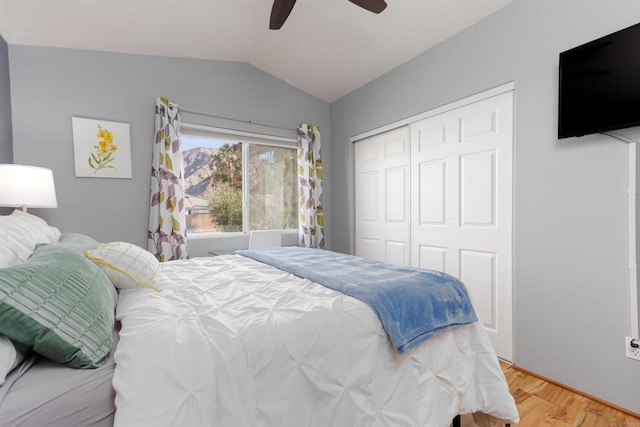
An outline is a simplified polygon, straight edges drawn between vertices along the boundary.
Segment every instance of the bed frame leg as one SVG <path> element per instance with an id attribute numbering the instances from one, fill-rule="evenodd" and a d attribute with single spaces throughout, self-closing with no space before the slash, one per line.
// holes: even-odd
<path id="1" fill-rule="evenodd" d="M 456 415 L 452 421 L 452 427 L 461 427 L 461 417 L 460 415 Z M 506 422 L 505 427 L 511 427 L 511 424 Z"/>

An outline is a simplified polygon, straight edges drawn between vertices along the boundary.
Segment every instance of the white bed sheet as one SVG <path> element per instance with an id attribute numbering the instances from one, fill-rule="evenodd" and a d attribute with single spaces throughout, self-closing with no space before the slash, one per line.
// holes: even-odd
<path id="1" fill-rule="evenodd" d="M 227 427 L 374 426 L 413 426 L 446 427 L 456 414 L 481 412 L 503 420 L 517 421 L 518 414 L 484 327 L 476 322 L 436 336 L 404 355 L 399 355 L 394 349 L 374 312 L 362 302 L 277 269 L 237 255 L 176 261 L 162 264 L 162 294 L 144 288 L 121 291 L 116 316 L 121 322 L 120 341 L 115 353 L 116 426 L 223 426 Z"/>

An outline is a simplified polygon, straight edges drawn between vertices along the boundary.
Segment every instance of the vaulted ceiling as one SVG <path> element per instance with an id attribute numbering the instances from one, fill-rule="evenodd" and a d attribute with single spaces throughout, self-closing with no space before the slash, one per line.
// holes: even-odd
<path id="1" fill-rule="evenodd" d="M 387 0 L 388 6 L 379 16 L 367 11 L 346 0 L 298 0 L 291 14 L 281 30 L 268 30 L 271 0 L 0 0 L 0 33 L 9 45 L 25 45 L 72 48 L 140 54 L 235 61 L 249 63 L 327 102 L 331 102 L 362 86 L 470 26 L 504 6 L 513 0 Z"/>

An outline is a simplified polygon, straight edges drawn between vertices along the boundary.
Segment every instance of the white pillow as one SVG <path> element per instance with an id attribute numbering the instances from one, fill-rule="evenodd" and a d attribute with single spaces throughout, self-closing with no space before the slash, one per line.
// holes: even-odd
<path id="1" fill-rule="evenodd" d="M 0 335 L 0 386 L 4 383 L 8 374 L 24 360 L 24 351 L 19 351 L 11 340 L 5 336 Z"/>
<path id="2" fill-rule="evenodd" d="M 19 255 L 15 248 L 22 246 L 12 238 L 8 236 L 2 228 L 0 228 L 0 268 L 10 267 L 19 263 L 23 261 L 22 260 Z"/>
<path id="3" fill-rule="evenodd" d="M 85 251 L 85 255 L 99 266 L 106 274 L 117 289 L 129 289 L 137 287 L 144 287 L 153 289 L 159 292 L 158 281 L 159 261 L 149 252 L 135 245 L 125 242 L 102 243 L 98 248 Z"/>
<path id="4" fill-rule="evenodd" d="M 0 268 L 5 268 L 10 267 L 19 263 L 23 262 L 17 252 L 12 249 L 11 247 L 7 246 L 0 242 Z"/>
<path id="5" fill-rule="evenodd" d="M 9 250 L 15 253 L 18 257 L 20 261 L 25 261 L 34 251 L 36 244 L 41 243 L 54 243 L 58 241 L 60 237 L 60 231 L 56 228 L 48 225 L 43 219 L 20 210 L 14 210 L 11 215 L 0 216 L 0 229 L 2 232 L 0 235 L 0 246 L 5 247 L 2 251 L 7 258 L 10 255 Z"/>

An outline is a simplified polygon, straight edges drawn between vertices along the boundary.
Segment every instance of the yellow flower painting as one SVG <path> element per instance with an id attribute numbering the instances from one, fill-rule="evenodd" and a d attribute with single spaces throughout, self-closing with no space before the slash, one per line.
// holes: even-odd
<path id="1" fill-rule="evenodd" d="M 131 168 L 130 137 L 129 124 L 123 123 L 72 117 L 76 177 L 115 178 L 132 178 Z"/>
<path id="2" fill-rule="evenodd" d="M 93 169 L 96 174 L 100 169 L 110 168 L 114 168 L 114 166 L 110 165 L 115 159 L 114 153 L 117 151 L 118 147 L 113 142 L 113 133 L 103 128 L 99 123 L 97 126 L 98 131 L 97 132 L 98 143 L 94 147 L 95 151 L 91 153 L 88 159 L 89 166 Z"/>

